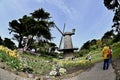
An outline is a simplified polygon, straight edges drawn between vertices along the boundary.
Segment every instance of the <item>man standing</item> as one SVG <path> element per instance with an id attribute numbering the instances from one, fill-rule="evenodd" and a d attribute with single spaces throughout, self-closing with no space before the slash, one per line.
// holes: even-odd
<path id="1" fill-rule="evenodd" d="M 109 67 L 109 55 L 110 51 L 109 47 L 105 44 L 103 49 L 102 52 L 102 56 L 104 60 L 103 66 L 103 70 L 107 70 Z"/>

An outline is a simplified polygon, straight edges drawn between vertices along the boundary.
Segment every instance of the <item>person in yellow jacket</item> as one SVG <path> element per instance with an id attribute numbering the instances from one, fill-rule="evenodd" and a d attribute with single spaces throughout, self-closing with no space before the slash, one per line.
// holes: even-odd
<path id="1" fill-rule="evenodd" d="M 109 47 L 105 44 L 103 49 L 102 52 L 102 56 L 104 60 L 103 66 L 103 70 L 107 70 L 109 67 L 109 55 L 110 51 Z"/>

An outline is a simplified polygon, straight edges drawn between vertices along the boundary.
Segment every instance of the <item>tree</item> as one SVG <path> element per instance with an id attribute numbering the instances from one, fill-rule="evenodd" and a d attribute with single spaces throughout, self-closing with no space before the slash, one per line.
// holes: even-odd
<path id="1" fill-rule="evenodd" d="M 54 26 L 54 22 L 50 21 L 49 19 L 51 18 L 49 13 L 44 11 L 42 8 L 37 10 L 35 10 L 32 14 L 31 12 L 32 17 L 35 21 L 36 23 L 34 27 L 34 28 L 31 29 L 32 33 L 34 29 L 35 34 L 33 35 L 36 36 L 37 40 L 39 37 L 39 42 L 43 43 L 45 42 L 42 42 L 42 38 L 43 39 L 46 41 L 53 39 L 52 38 L 51 31 L 50 33 L 50 28 Z"/>
<path id="2" fill-rule="evenodd" d="M 36 19 L 38 20 L 36 21 L 45 21 L 47 18 L 47 20 L 51 18 L 50 15 L 50 13 L 46 12 L 45 12 L 43 8 L 36 10 L 32 13 L 30 14 Z"/>
<path id="3" fill-rule="evenodd" d="M 51 31 L 50 33 L 50 28 L 54 26 L 54 22 L 50 21 L 49 19 L 51 18 L 49 13 L 44 11 L 42 8 L 41 9 L 34 11 L 36 12 L 31 13 L 31 16 L 24 15 L 23 17 L 17 20 L 12 20 L 14 21 L 9 22 L 9 27 L 10 33 L 13 32 L 15 33 L 14 36 L 19 43 L 18 47 L 20 48 L 23 47 L 25 48 L 25 50 L 31 46 L 33 42 L 33 39 L 38 38 L 40 38 L 42 35 L 45 40 L 46 38 L 46 42 L 47 40 L 51 40 L 52 38 Z"/>
<path id="4" fill-rule="evenodd" d="M 3 41 L 1 37 L 0 38 L 0 45 L 3 45 Z"/>
<path id="5" fill-rule="evenodd" d="M 113 43 L 116 42 L 120 41 L 120 34 L 118 34 L 114 37 L 113 42 Z"/>
<path id="6" fill-rule="evenodd" d="M 102 45 L 102 42 L 99 38 L 96 43 L 96 44 L 99 49 Z"/>
<path id="7" fill-rule="evenodd" d="M 102 40 L 102 44 L 107 44 L 105 43 L 110 44 L 113 39 L 115 35 L 113 30 L 109 30 L 111 31 L 107 31 L 103 36 L 101 39 Z"/>
<path id="8" fill-rule="evenodd" d="M 9 49 L 13 49 L 12 50 L 16 48 L 16 46 L 14 42 L 7 38 L 5 38 L 3 42 L 3 45 L 9 48 Z"/>
<path id="9" fill-rule="evenodd" d="M 113 23 L 114 23 L 112 27 L 119 35 L 120 33 L 120 0 L 104 0 L 104 4 L 107 9 L 112 10 L 115 12 L 113 19 Z"/>
<path id="10" fill-rule="evenodd" d="M 21 48 L 22 47 L 23 33 L 24 31 L 25 33 L 25 28 L 22 24 L 22 23 L 16 20 L 11 20 L 13 21 L 9 22 L 9 28 L 8 28 L 10 32 L 10 35 L 13 31 L 14 32 L 13 36 L 14 34 L 14 39 L 18 41 L 19 45 L 18 43 L 18 47 Z"/>
<path id="11" fill-rule="evenodd" d="M 87 41 L 86 44 L 85 42 L 81 48 L 81 50 L 84 49 L 89 49 L 90 47 L 90 41 Z"/>
<path id="12" fill-rule="evenodd" d="M 94 40 L 91 40 L 90 44 L 92 45 L 96 45 L 97 40 L 96 39 L 92 39 Z"/>
<path id="13" fill-rule="evenodd" d="M 32 17 L 36 20 L 37 24 L 36 27 L 38 28 L 37 31 L 37 36 L 40 37 L 42 36 L 46 39 L 51 40 L 52 39 L 50 31 L 50 28 L 54 26 L 54 22 L 48 20 L 51 18 L 49 13 L 44 11 L 44 9 L 40 8 L 42 9 L 39 9 L 35 11 L 32 13 L 31 12 Z"/>
<path id="14" fill-rule="evenodd" d="M 115 9 L 115 7 L 118 7 L 119 3 L 118 4 L 118 0 L 104 0 L 104 5 L 109 9 Z"/>
<path id="15" fill-rule="evenodd" d="M 23 39 L 23 42 L 22 40 L 23 44 L 21 45 L 23 45 L 25 52 L 27 48 L 28 49 L 31 44 L 32 44 L 33 38 L 36 34 L 36 29 L 35 31 L 36 27 L 35 29 L 36 21 L 30 16 L 24 15 L 23 17 L 19 19 L 20 23 L 24 26 L 24 32 L 22 32 L 23 37 L 22 35 Z"/>

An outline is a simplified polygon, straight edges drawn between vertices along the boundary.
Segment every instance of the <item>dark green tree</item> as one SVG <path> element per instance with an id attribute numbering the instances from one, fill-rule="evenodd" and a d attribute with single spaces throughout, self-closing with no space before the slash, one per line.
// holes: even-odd
<path id="1" fill-rule="evenodd" d="M 19 43 L 18 47 L 20 48 L 23 47 L 26 49 L 33 44 L 33 39 L 37 38 L 41 39 L 41 37 L 45 39 L 47 42 L 47 40 L 51 40 L 52 38 L 51 31 L 50 33 L 50 28 L 54 26 L 54 22 L 50 21 L 49 19 L 51 18 L 49 13 L 47 12 L 45 12 L 41 7 L 41 9 L 34 11 L 36 12 L 31 13 L 31 16 L 28 16 L 26 15 L 21 18 L 17 20 L 14 20 L 10 22 L 9 23 L 10 26 L 9 27 L 10 33 L 13 32 L 15 33 L 14 36 Z"/>
<path id="2" fill-rule="evenodd" d="M 102 38 L 101 37 L 102 44 L 111 44 L 112 41 L 115 36 L 114 32 L 115 31 L 111 30 L 109 31 L 108 31 L 104 34 Z"/>
<path id="3" fill-rule="evenodd" d="M 21 48 L 22 47 L 23 35 L 24 31 L 25 33 L 25 28 L 22 24 L 22 23 L 16 20 L 11 20 L 13 21 L 9 22 L 9 28 L 8 28 L 10 32 L 10 35 L 13 31 L 14 32 L 13 36 L 14 34 L 14 39 L 18 41 L 18 47 Z"/>
<path id="4" fill-rule="evenodd" d="M 120 34 L 118 34 L 114 37 L 113 42 L 113 43 L 116 42 L 120 41 Z"/>
<path id="5" fill-rule="evenodd" d="M 3 45 L 3 41 L 1 37 L 0 38 L 0 45 Z"/>
<path id="6" fill-rule="evenodd" d="M 82 47 L 81 46 L 81 50 L 84 49 L 88 49 L 89 51 L 90 45 L 90 41 L 86 41 L 88 42 L 84 43 Z"/>
<path id="7" fill-rule="evenodd" d="M 114 11 L 113 24 L 112 28 L 119 34 L 120 34 L 120 1 L 118 0 L 104 0 L 104 4 L 107 9 L 112 10 Z"/>
<path id="8" fill-rule="evenodd" d="M 119 3 L 118 4 L 118 0 L 104 0 L 104 4 L 107 8 L 108 9 L 112 9 L 112 10 L 116 8 L 114 7 L 118 7 Z"/>
<path id="9" fill-rule="evenodd" d="M 14 50 L 12 49 L 16 49 L 16 46 L 14 42 L 7 38 L 5 38 L 3 42 L 3 45 L 7 47 L 9 47 L 7 48 Z"/>
<path id="10" fill-rule="evenodd" d="M 24 48 L 24 50 L 28 49 L 31 44 L 32 44 L 33 38 L 36 34 L 36 33 L 35 29 L 36 29 L 38 28 L 35 28 L 35 27 L 36 23 L 36 21 L 30 16 L 24 15 L 23 17 L 19 19 L 20 23 L 24 26 L 24 32 L 22 32 L 23 38 L 23 43 L 22 44 Z"/>
<path id="11" fill-rule="evenodd" d="M 44 9 L 40 8 L 42 9 L 39 9 L 35 11 L 32 13 L 31 14 L 34 19 L 35 19 L 37 23 L 35 29 L 36 27 L 37 33 L 36 35 L 39 37 L 43 36 L 45 39 L 50 40 L 52 39 L 51 35 L 50 28 L 54 26 L 54 22 L 48 20 L 51 18 L 49 13 L 44 11 Z"/>
<path id="12" fill-rule="evenodd" d="M 96 45 L 97 40 L 96 39 L 92 39 L 94 40 L 91 40 L 90 44 L 92 45 Z"/>

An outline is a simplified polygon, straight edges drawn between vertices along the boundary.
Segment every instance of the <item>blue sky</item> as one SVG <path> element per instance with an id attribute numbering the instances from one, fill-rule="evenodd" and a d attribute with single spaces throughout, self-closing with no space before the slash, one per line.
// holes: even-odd
<path id="1" fill-rule="evenodd" d="M 103 3 L 103 0 L 0 0 L 0 37 L 1 35 L 3 39 L 4 37 L 11 38 L 12 38 L 12 35 L 9 34 L 8 28 L 9 24 L 7 23 L 15 19 L 17 20 L 23 16 L 24 15 L 29 15 L 29 13 L 31 13 L 40 8 L 42 8 L 46 11 L 50 13 L 52 18 L 51 18 L 62 31 L 65 22 L 66 26 L 65 31 L 71 31 L 74 27 L 76 30 L 75 35 L 72 36 L 73 44 L 73 46 L 80 48 L 86 41 L 94 39 L 100 39 L 103 35 L 106 32 L 111 29 L 113 14 L 113 12 L 106 9 Z M 61 34 L 56 30 L 58 29 L 52 29 L 51 32 L 52 32 L 52 36 L 56 38 L 51 41 L 54 42 L 58 45 L 61 37 Z"/>

